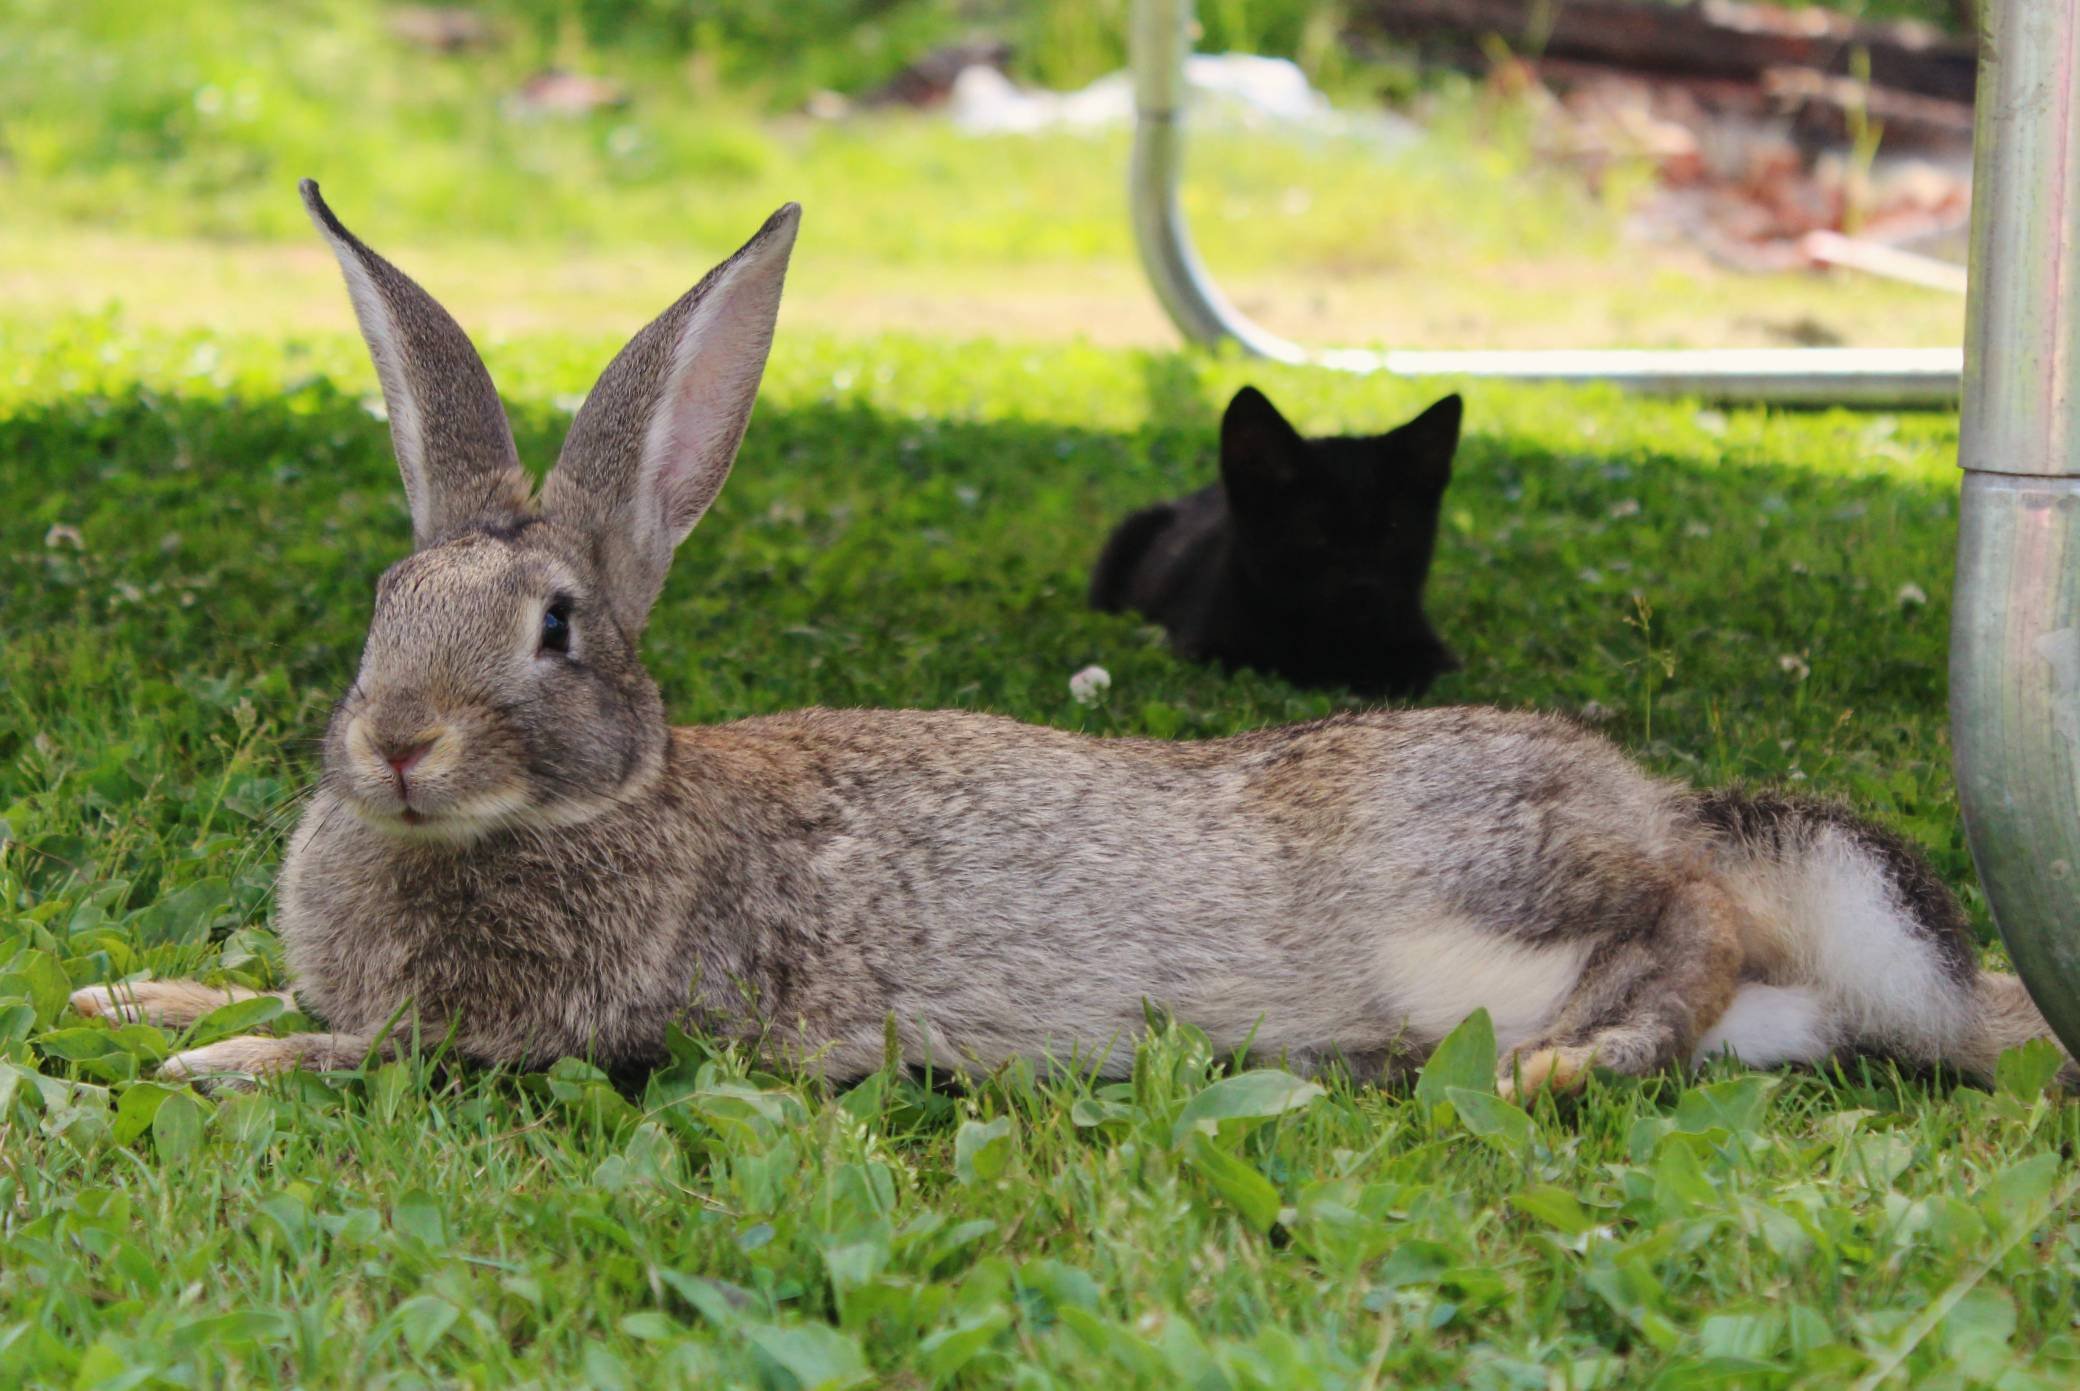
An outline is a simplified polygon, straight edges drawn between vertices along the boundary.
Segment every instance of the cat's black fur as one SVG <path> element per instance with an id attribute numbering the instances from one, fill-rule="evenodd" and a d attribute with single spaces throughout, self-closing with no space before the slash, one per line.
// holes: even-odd
<path id="1" fill-rule="evenodd" d="M 1115 528 L 1092 577 L 1091 602 L 1100 611 L 1137 610 L 1167 629 L 1180 655 L 1272 672 L 1303 686 L 1345 686 L 1363 695 L 1414 697 L 1458 663 L 1424 616 L 1421 600 L 1462 417 L 1461 398 L 1448 395 L 1408 423 L 1381 436 L 1304 439 L 1253 386 L 1233 398 L 1221 422 L 1221 481 L 1182 499 L 1135 512 Z"/>

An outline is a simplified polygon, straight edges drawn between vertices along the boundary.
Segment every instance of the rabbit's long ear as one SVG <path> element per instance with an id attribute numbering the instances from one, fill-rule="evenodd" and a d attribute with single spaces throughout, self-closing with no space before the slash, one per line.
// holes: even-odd
<path id="1" fill-rule="evenodd" d="M 659 592 L 673 552 L 715 499 L 729 472 L 748 424 L 766 360 L 801 210 L 791 202 L 773 214 L 748 242 L 628 343 L 601 376 L 580 409 L 543 491 L 544 511 L 553 520 L 570 521 L 592 536 L 605 570 L 611 607 L 628 633 L 639 632 Z"/>
<path id="2" fill-rule="evenodd" d="M 340 262 L 362 333 L 377 369 L 412 518 L 415 542 L 422 547 L 473 524 L 507 522 L 527 510 L 530 490 L 502 404 L 485 367 L 462 329 L 428 293 L 348 231 L 324 202 L 315 181 L 305 179 L 298 186 L 311 217 Z"/>

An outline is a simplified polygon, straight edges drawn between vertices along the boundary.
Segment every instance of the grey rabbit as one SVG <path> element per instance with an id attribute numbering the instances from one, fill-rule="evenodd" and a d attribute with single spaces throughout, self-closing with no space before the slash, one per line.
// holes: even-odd
<path id="1" fill-rule="evenodd" d="M 321 777 L 279 871 L 278 923 L 296 995 L 331 1031 L 234 1037 L 175 1055 L 166 1075 L 206 1080 L 354 1066 L 423 1037 L 480 1062 L 537 1065 L 570 1054 L 622 1069 L 659 1062 L 672 1022 L 756 1046 L 835 1081 L 876 1070 L 891 1036 L 908 1063 L 985 1072 L 1012 1058 L 1078 1060 L 1109 1077 L 1126 1071 L 1150 1001 L 1203 1029 L 1215 1045 L 1375 1076 L 1413 1065 L 1477 1006 L 1491 1011 L 1510 1094 L 1578 1084 L 1592 1064 L 1635 1075 L 1726 1050 L 1765 1067 L 1860 1048 L 1987 1078 L 2001 1049 L 2049 1032 L 2014 976 L 1981 972 L 1960 906 L 1905 841 L 1824 803 L 1695 791 L 1648 777 L 1607 741 L 1563 719 L 1482 708 L 1371 711 L 1201 742 L 1089 737 L 971 713 L 813 709 L 710 727 L 672 728 L 637 645 L 673 554 L 721 489 L 753 411 L 800 212 L 791 204 L 624 348 L 584 402 L 539 496 L 534 497 L 488 373 L 460 328 L 423 290 L 343 228 L 308 181 L 303 198 L 339 260 L 379 376 L 412 518 L 415 550 L 382 575 L 358 676 L 329 721 Z M 246 990 L 148 979 L 79 990 L 82 1012 L 180 1025 Z"/>

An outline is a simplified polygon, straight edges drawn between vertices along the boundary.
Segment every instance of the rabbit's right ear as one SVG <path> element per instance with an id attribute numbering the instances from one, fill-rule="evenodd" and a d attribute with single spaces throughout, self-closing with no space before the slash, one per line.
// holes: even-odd
<path id="1" fill-rule="evenodd" d="M 636 336 L 610 364 L 581 406 L 541 497 L 550 520 L 571 522 L 590 535 L 604 568 L 610 607 L 628 634 L 639 633 L 662 586 L 673 551 L 718 496 L 746 430 L 766 362 L 800 210 L 790 203 L 773 214 L 751 240 Z"/>
<path id="2" fill-rule="evenodd" d="M 422 547 L 472 525 L 507 523 L 528 510 L 530 491 L 502 405 L 486 369 L 464 331 L 428 293 L 348 231 L 325 203 L 315 182 L 306 178 L 298 185 L 308 211 L 341 265 L 360 327 L 375 364 L 385 400 L 393 443 L 408 499 L 416 544 Z"/>

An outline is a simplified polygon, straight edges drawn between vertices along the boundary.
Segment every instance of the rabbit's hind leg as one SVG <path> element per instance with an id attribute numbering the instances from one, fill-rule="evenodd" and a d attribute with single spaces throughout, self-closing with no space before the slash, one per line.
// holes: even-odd
<path id="1" fill-rule="evenodd" d="M 1697 878 L 1675 885 L 1657 917 L 1638 931 L 1613 931 L 1590 952 L 1575 986 L 1542 1036 L 1510 1052 L 1498 1068 L 1498 1087 L 1504 1097 L 1528 1096 L 1542 1089 L 1570 1090 L 1580 1085 L 1592 1065 L 1641 1076 L 1689 1056 L 1697 1042 L 1726 1009 L 1738 985 L 1746 938 L 1744 911 L 1713 879 Z"/>
<path id="2" fill-rule="evenodd" d="M 70 994 L 70 1007 L 84 1016 L 106 1018 L 116 1023 L 144 1022 L 165 1027 L 183 1028 L 226 1004 L 271 994 L 293 1008 L 290 992 L 261 992 L 238 986 L 214 986 L 190 979 L 120 983 L 85 987 Z"/>

